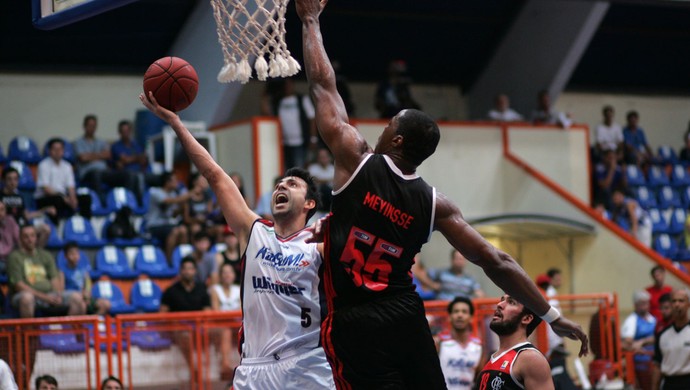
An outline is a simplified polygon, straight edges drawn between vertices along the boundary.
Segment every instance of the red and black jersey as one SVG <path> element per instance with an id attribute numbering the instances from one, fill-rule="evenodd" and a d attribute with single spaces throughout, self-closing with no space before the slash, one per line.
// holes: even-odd
<path id="1" fill-rule="evenodd" d="M 525 387 L 512 375 L 512 370 L 514 363 L 521 352 L 530 349 L 537 350 L 530 342 L 524 342 L 516 345 L 512 348 L 497 355 L 492 355 L 480 373 L 475 383 L 475 390 L 521 390 Z"/>
<path id="2" fill-rule="evenodd" d="M 333 308 L 355 305 L 395 294 L 414 291 L 410 270 L 415 255 L 428 240 L 432 232 L 435 208 L 435 189 L 418 176 L 403 174 L 386 155 L 372 154 L 366 156 L 347 183 L 333 194 L 331 219 L 325 241 L 331 277 L 327 284 L 327 294 L 332 300 Z"/>

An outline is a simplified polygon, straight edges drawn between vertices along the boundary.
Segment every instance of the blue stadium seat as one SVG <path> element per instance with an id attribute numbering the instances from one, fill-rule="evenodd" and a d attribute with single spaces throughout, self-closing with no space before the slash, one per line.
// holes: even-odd
<path id="1" fill-rule="evenodd" d="M 124 206 L 126 206 L 130 208 L 134 214 L 143 215 L 142 209 L 139 205 L 133 192 L 127 188 L 121 187 L 114 187 L 108 193 L 106 199 L 106 207 L 113 212 L 118 210 Z"/>
<path id="2" fill-rule="evenodd" d="M 64 144 L 64 148 L 63 159 L 69 162 L 74 165 L 76 162 L 76 155 L 74 151 L 73 144 L 68 139 L 61 138 Z M 49 157 L 48 143 L 49 139 L 44 145 L 43 150 L 43 157 Z"/>
<path id="3" fill-rule="evenodd" d="M 89 195 L 91 199 L 91 212 L 92 216 L 104 216 L 110 214 L 110 210 L 102 205 L 100 198 L 96 192 L 92 189 L 85 187 L 79 187 L 76 191 L 78 195 Z"/>
<path id="4" fill-rule="evenodd" d="M 95 299 L 103 298 L 109 300 L 111 304 L 110 313 L 114 315 L 118 314 L 131 313 L 135 312 L 134 307 L 126 303 L 122 292 L 117 285 L 113 284 L 110 280 L 100 280 L 92 286 L 92 297 Z"/>
<path id="5" fill-rule="evenodd" d="M 56 354 L 65 354 L 84 353 L 87 349 L 85 343 L 78 341 L 76 333 L 70 333 L 66 332 L 67 328 L 63 325 L 57 324 L 53 324 L 49 325 L 42 325 L 40 329 L 52 331 L 51 333 L 39 334 L 39 341 L 41 348 L 53 350 Z"/>
<path id="6" fill-rule="evenodd" d="M 88 268 L 91 279 L 96 279 L 102 274 L 97 270 L 93 269 L 91 262 L 87 255 L 81 250 L 79 250 L 80 259 L 79 259 L 78 267 Z M 64 271 L 67 269 L 67 260 L 65 255 L 64 250 L 60 250 L 56 257 L 56 264 L 58 269 Z"/>
<path id="7" fill-rule="evenodd" d="M 680 164 L 673 165 L 673 168 L 671 174 L 671 184 L 676 187 L 685 187 L 690 185 L 690 176 L 687 171 L 686 167 Z"/>
<path id="8" fill-rule="evenodd" d="M 96 248 L 101 248 L 105 243 L 97 237 L 90 221 L 78 215 L 75 215 L 65 221 L 63 232 L 63 239 L 65 242 L 74 241 L 81 247 Z"/>
<path id="9" fill-rule="evenodd" d="M 671 183 L 664 169 L 660 167 L 656 166 L 651 166 L 648 172 L 647 182 L 648 186 L 657 187 L 668 185 Z"/>
<path id="10" fill-rule="evenodd" d="M 667 221 L 663 214 L 658 209 L 652 208 L 648 210 L 652 224 L 652 230 L 653 234 L 660 234 L 669 232 L 669 226 Z"/>
<path id="11" fill-rule="evenodd" d="M 109 228 L 113 221 L 113 215 L 104 223 L 102 230 L 101 235 L 107 243 L 121 247 L 135 246 L 137 247 L 145 244 L 146 240 L 140 237 L 126 238 L 107 238 L 107 232 Z"/>
<path id="12" fill-rule="evenodd" d="M 654 250 L 664 257 L 671 259 L 675 257 L 678 249 L 677 243 L 667 234 L 660 234 L 654 241 L 653 246 Z"/>
<path id="13" fill-rule="evenodd" d="M 659 208 L 663 209 L 674 208 L 682 207 L 680 196 L 676 190 L 672 187 L 667 185 L 660 188 L 658 192 L 658 204 Z"/>
<path id="14" fill-rule="evenodd" d="M 167 349 L 172 345 L 172 341 L 169 339 L 161 336 L 160 332 L 149 330 L 142 330 L 140 331 L 134 330 L 130 334 L 130 339 L 132 344 L 144 350 L 156 350 Z"/>
<path id="15" fill-rule="evenodd" d="M 139 273 L 131 269 L 128 263 L 126 254 L 120 249 L 112 245 L 106 245 L 97 252 L 96 257 L 96 269 L 103 274 L 115 279 L 132 279 L 137 277 Z"/>
<path id="16" fill-rule="evenodd" d="M 663 145 L 658 147 L 658 155 L 659 161 L 663 164 L 677 164 L 678 160 L 676 153 L 672 147 L 667 145 Z"/>
<path id="17" fill-rule="evenodd" d="M 673 210 L 669 218 L 669 227 L 668 234 L 672 235 L 682 234 L 685 228 L 685 223 L 687 215 L 684 209 L 679 207 Z"/>
<path id="18" fill-rule="evenodd" d="M 0 164 L 4 164 L 8 160 L 3 150 L 1 144 L 0 146 Z"/>
<path id="19" fill-rule="evenodd" d="M 11 140 L 8 150 L 8 159 L 13 160 L 18 160 L 28 164 L 38 164 L 42 158 L 37 145 L 36 142 L 29 137 L 25 136 L 17 136 Z"/>
<path id="20" fill-rule="evenodd" d="M 162 292 L 159 286 L 149 278 L 141 278 L 133 284 L 130 295 L 131 304 L 136 310 L 146 312 L 158 312 L 160 308 Z"/>
<path id="21" fill-rule="evenodd" d="M 172 254 L 172 261 L 173 268 L 177 271 L 179 271 L 180 265 L 183 258 L 192 253 L 194 247 L 190 244 L 182 244 L 175 248 Z"/>
<path id="22" fill-rule="evenodd" d="M 633 187 L 632 191 L 633 191 L 635 198 L 640 206 L 645 209 L 653 208 L 657 206 L 656 197 L 652 188 L 645 186 L 641 186 L 639 187 Z"/>
<path id="23" fill-rule="evenodd" d="M 40 223 L 44 223 L 50 227 L 50 234 L 46 244 L 46 249 L 61 249 L 65 243 L 60 236 L 58 230 L 55 225 L 51 222 L 49 218 L 43 217 L 35 218 L 33 221 L 34 224 Z"/>
<path id="24" fill-rule="evenodd" d="M 145 245 L 140 248 L 135 258 L 134 268 L 139 272 L 154 278 L 166 278 L 175 276 L 177 274 L 177 270 L 169 265 L 164 253 L 161 249 L 152 245 Z"/>
<path id="25" fill-rule="evenodd" d="M 21 191 L 34 191 L 36 188 L 36 181 L 31 170 L 25 162 L 18 160 L 11 160 L 9 165 L 17 170 L 19 175 L 19 180 L 18 189 Z"/>
<path id="26" fill-rule="evenodd" d="M 645 186 L 646 182 L 644 175 L 640 169 L 636 165 L 630 164 L 625 169 L 625 173 L 627 180 L 628 186 Z"/>

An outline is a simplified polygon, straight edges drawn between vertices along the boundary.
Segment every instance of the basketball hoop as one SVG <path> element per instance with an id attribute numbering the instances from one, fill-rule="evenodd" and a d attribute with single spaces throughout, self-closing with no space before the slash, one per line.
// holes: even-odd
<path id="1" fill-rule="evenodd" d="M 254 60 L 253 68 L 259 80 L 264 80 L 268 77 L 287 77 L 298 73 L 301 68 L 299 64 L 290 54 L 285 41 L 285 16 L 288 0 L 211 0 L 217 25 L 217 30 L 224 57 L 224 66 L 218 75 L 218 81 L 225 83 L 236 81 L 245 83 L 252 77 L 252 67 L 249 60 Z"/>

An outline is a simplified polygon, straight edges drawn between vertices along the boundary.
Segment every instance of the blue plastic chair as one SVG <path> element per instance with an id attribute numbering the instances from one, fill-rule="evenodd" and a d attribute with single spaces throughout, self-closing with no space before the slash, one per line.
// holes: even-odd
<path id="1" fill-rule="evenodd" d="M 161 249 L 152 245 L 144 245 L 139 250 L 135 258 L 134 265 L 135 270 L 154 278 L 166 278 L 173 277 L 177 274 L 177 270 L 169 265 L 164 253 Z"/>
<path id="2" fill-rule="evenodd" d="M 63 138 L 61 138 L 64 144 L 64 148 L 63 159 L 71 163 L 71 164 L 75 164 L 76 160 L 76 155 L 74 151 L 73 144 L 69 141 Z M 43 146 L 43 156 L 44 158 L 49 156 L 48 140 Z"/>
<path id="3" fill-rule="evenodd" d="M 658 158 L 662 164 L 676 164 L 678 160 L 676 153 L 673 148 L 667 145 L 663 145 L 658 147 Z"/>
<path id="4" fill-rule="evenodd" d="M 65 221 L 63 232 L 63 238 L 64 242 L 75 241 L 79 247 L 100 248 L 105 244 L 103 240 L 100 239 L 96 236 L 95 231 L 90 221 L 78 215 L 75 215 Z"/>
<path id="5" fill-rule="evenodd" d="M 38 164 L 42 158 L 37 145 L 35 141 L 29 137 L 25 136 L 17 136 L 10 141 L 8 152 L 8 159 L 13 160 L 18 160 L 30 164 Z"/>
<path id="6" fill-rule="evenodd" d="M 676 187 L 685 187 L 690 185 L 690 176 L 687 171 L 686 167 L 680 164 L 673 165 L 673 168 L 671 174 L 671 184 Z"/>
<path id="7" fill-rule="evenodd" d="M 134 214 L 140 215 L 144 214 L 142 206 L 140 207 L 133 192 L 127 188 L 121 187 L 114 187 L 108 193 L 106 199 L 106 207 L 112 212 L 114 212 L 125 206 L 129 207 Z"/>
<path id="8" fill-rule="evenodd" d="M 63 325 L 56 324 L 44 325 L 40 326 L 44 330 L 56 331 L 53 333 L 48 333 L 39 335 L 39 341 L 41 348 L 53 350 L 56 354 L 65 354 L 84 353 L 87 349 L 85 343 L 78 341 L 76 333 L 60 332 L 67 329 Z"/>
<path id="9" fill-rule="evenodd" d="M 654 187 L 658 187 L 665 186 L 670 184 L 670 180 L 666 174 L 665 170 L 657 166 L 651 166 L 648 172 L 647 185 Z"/>
<path id="10" fill-rule="evenodd" d="M 674 188 L 670 186 L 664 186 L 659 189 L 658 196 L 658 204 L 659 208 L 663 209 L 674 208 L 682 207 L 680 196 Z"/>
<path id="11" fill-rule="evenodd" d="M 161 304 L 162 291 L 158 285 L 150 279 L 146 278 L 142 278 L 133 284 L 130 295 L 131 304 L 136 310 L 146 312 L 158 312 Z"/>
<path id="12" fill-rule="evenodd" d="M 657 209 L 651 207 L 648 211 L 650 218 L 652 222 L 652 230 L 653 234 L 668 234 L 669 230 L 669 226 L 667 221 L 663 214 Z"/>
<path id="13" fill-rule="evenodd" d="M 647 209 L 653 208 L 657 206 L 656 198 L 652 189 L 646 186 L 639 187 L 633 188 L 634 195 L 639 204 L 642 208 Z"/>
<path id="14" fill-rule="evenodd" d="M 79 187 L 76 191 L 78 195 L 89 195 L 91 199 L 91 212 L 92 216 L 104 216 L 110 214 L 110 210 L 102 205 L 100 198 L 96 192 L 92 189 L 85 187 Z"/>
<path id="15" fill-rule="evenodd" d="M 138 277 L 139 273 L 133 270 L 129 266 L 127 256 L 122 250 L 112 245 L 106 245 L 99 250 L 96 255 L 96 269 L 103 274 L 115 279 L 132 279 Z"/>
<path id="16" fill-rule="evenodd" d="M 100 280 L 92 286 L 92 298 L 97 299 L 102 298 L 110 301 L 111 305 L 110 313 L 113 315 L 129 313 L 135 312 L 134 307 L 126 303 L 122 292 L 117 285 L 113 284 L 110 280 Z"/>
<path id="17" fill-rule="evenodd" d="M 659 254 L 667 258 L 672 259 L 676 256 L 678 249 L 677 243 L 667 234 L 660 234 L 654 241 L 653 247 Z"/>
<path id="18" fill-rule="evenodd" d="M 31 170 L 25 162 L 18 160 L 12 160 L 8 165 L 14 168 L 18 171 L 19 177 L 18 189 L 21 191 L 34 191 L 36 188 L 36 181 Z"/>
<path id="19" fill-rule="evenodd" d="M 669 227 L 668 234 L 673 235 L 681 234 L 685 229 L 685 223 L 687 215 L 683 207 L 674 209 L 669 218 Z"/>
<path id="20" fill-rule="evenodd" d="M 192 253 L 194 249 L 192 244 L 182 244 L 175 248 L 172 254 L 172 264 L 177 273 L 180 269 L 180 265 L 183 258 Z"/>
<path id="21" fill-rule="evenodd" d="M 627 180 L 628 186 L 642 186 L 646 184 L 646 180 L 641 170 L 635 165 L 630 165 L 626 166 L 625 173 Z"/>
<path id="22" fill-rule="evenodd" d="M 60 236 L 58 230 L 55 226 L 50 220 L 49 218 L 44 217 L 40 217 L 41 221 L 50 227 L 50 233 L 48 239 L 46 243 L 46 249 L 61 249 L 65 243 Z M 39 218 L 34 219 L 34 224 L 38 222 Z"/>

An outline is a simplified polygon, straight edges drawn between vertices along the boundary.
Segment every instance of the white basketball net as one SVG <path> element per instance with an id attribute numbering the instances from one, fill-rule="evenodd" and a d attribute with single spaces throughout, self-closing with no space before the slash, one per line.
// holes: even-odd
<path id="1" fill-rule="evenodd" d="M 224 66 L 218 76 L 218 81 L 226 83 L 234 81 L 246 82 L 252 77 L 252 68 L 249 61 L 254 60 L 253 66 L 259 80 L 264 80 L 268 77 L 286 77 L 291 76 L 299 72 L 301 68 L 299 64 L 290 54 L 285 41 L 285 16 L 288 0 L 211 0 L 217 25 L 217 30 L 224 57 Z"/>

